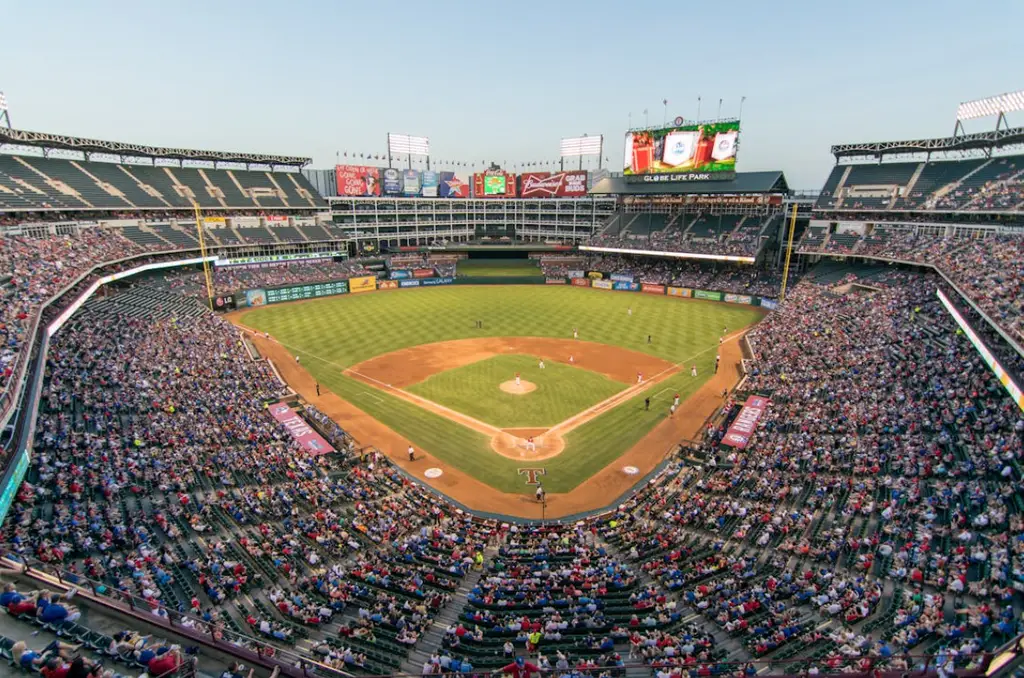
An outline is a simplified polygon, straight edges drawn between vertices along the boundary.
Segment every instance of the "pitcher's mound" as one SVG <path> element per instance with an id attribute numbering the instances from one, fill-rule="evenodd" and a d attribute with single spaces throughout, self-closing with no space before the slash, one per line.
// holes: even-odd
<path id="1" fill-rule="evenodd" d="M 520 380 L 520 384 L 516 384 L 515 380 L 510 380 L 500 384 L 500 388 L 503 392 L 519 395 L 525 394 L 534 391 L 537 387 L 534 383 L 523 380 Z"/>

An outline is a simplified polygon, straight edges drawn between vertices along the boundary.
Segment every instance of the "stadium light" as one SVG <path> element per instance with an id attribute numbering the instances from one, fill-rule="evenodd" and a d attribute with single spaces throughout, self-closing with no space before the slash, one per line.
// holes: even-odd
<path id="1" fill-rule="evenodd" d="M 0 112 L 3 112 L 7 110 L 7 101 L 3 92 L 0 90 Z"/>
<path id="2" fill-rule="evenodd" d="M 1019 91 L 967 102 L 960 103 L 957 110 L 957 120 L 960 121 L 1000 115 L 1006 113 L 1024 110 L 1024 89 Z"/>
<path id="3" fill-rule="evenodd" d="M 589 155 L 600 155 L 602 151 L 603 135 L 591 136 L 585 135 L 581 137 L 569 138 L 563 138 L 561 141 L 560 150 L 562 158 Z"/>
<path id="4" fill-rule="evenodd" d="M 388 142 L 389 154 L 394 155 L 419 155 L 428 156 L 430 153 L 428 137 L 422 137 L 388 133 Z"/>

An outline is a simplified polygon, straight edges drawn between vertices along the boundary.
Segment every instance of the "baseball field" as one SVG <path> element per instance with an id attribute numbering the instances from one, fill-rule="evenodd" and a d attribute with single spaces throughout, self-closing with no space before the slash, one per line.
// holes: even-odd
<path id="1" fill-rule="evenodd" d="M 589 500 L 611 502 L 641 473 L 650 470 L 694 420 L 698 429 L 707 409 L 721 403 L 720 388 L 735 385 L 740 357 L 738 335 L 763 315 L 758 308 L 653 295 L 551 286 L 453 286 L 347 295 L 240 311 L 231 316 L 237 324 L 271 335 L 271 340 L 256 339 L 258 348 L 273 360 L 288 383 L 366 444 L 375 445 L 412 472 L 473 508 L 475 495 L 489 493 L 488 509 L 518 513 L 515 504 L 534 492 L 528 480 L 538 476 L 552 500 L 590 485 L 600 495 Z M 406 445 L 416 448 L 417 461 L 407 462 Z M 564 501 L 563 514 L 582 505 L 577 501 Z M 715 375 L 715 354 L 722 355 L 723 369 Z M 674 413 L 670 409 L 677 394 L 681 404 Z"/>

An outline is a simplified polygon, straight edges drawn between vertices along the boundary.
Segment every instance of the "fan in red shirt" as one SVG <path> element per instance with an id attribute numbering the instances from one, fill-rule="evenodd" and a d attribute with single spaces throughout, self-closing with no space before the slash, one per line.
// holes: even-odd
<path id="1" fill-rule="evenodd" d="M 533 674 L 539 673 L 540 669 L 535 665 L 525 661 L 524 657 L 517 657 L 514 662 L 509 664 L 494 672 L 495 673 L 507 674 L 512 676 L 512 678 L 528 678 Z"/>

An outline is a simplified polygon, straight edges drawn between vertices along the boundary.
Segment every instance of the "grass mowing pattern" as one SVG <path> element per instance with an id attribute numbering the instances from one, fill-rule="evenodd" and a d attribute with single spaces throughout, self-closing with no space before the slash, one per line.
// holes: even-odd
<path id="1" fill-rule="evenodd" d="M 588 370 L 550 361 L 540 370 L 537 357 L 525 355 L 500 355 L 437 374 L 405 390 L 500 428 L 529 428 L 550 427 L 625 389 L 625 385 Z M 518 395 L 500 391 L 499 384 L 513 379 L 517 371 L 521 378 L 536 385 L 536 390 L 526 394 Z"/>
<path id="2" fill-rule="evenodd" d="M 684 400 L 711 375 L 718 338 L 725 326 L 731 333 L 756 321 L 761 315 L 750 307 L 642 294 L 531 285 L 527 286 L 465 287 L 458 286 L 339 296 L 247 311 L 242 322 L 273 336 L 302 357 L 303 365 L 321 384 L 440 459 L 502 491 L 530 494 L 531 490 L 515 472 L 521 463 L 493 453 L 485 436 L 341 374 L 342 369 L 374 356 L 425 343 L 481 336 L 533 336 L 570 338 L 572 327 L 579 327 L 581 339 L 637 350 L 675 362 L 686 362 L 682 373 L 656 386 L 651 395 L 669 389 L 653 400 L 651 412 L 643 412 L 643 397 L 639 396 L 569 433 L 563 454 L 542 463 L 548 472 L 543 484 L 551 492 L 567 492 L 615 459 L 667 416 L 672 393 L 677 389 Z M 697 363 L 701 377 L 690 378 L 688 366 Z M 484 320 L 484 330 L 473 329 L 476 319 Z M 653 335 L 653 344 L 646 344 L 647 334 Z"/>
<path id="3" fill-rule="evenodd" d="M 541 276 L 543 273 L 537 261 L 530 259 L 462 259 L 457 264 L 456 275 L 460 276 L 479 277 Z"/>

